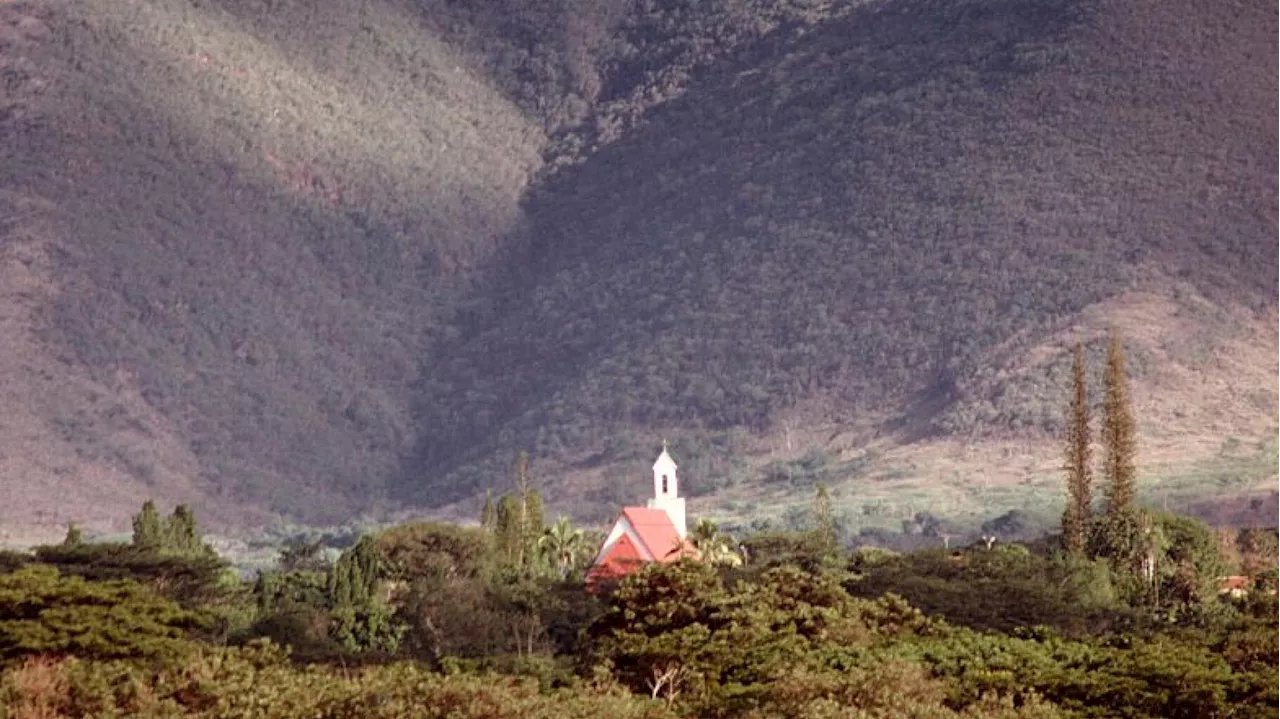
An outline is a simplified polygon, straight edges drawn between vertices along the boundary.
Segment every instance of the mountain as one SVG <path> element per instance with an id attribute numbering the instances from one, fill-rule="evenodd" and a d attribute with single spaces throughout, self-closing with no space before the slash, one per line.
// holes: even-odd
<path id="1" fill-rule="evenodd" d="M 618 142 L 536 188 L 529 206 L 532 239 L 505 283 L 512 288 L 488 326 L 426 376 L 427 466 L 478 465 L 474 474 L 442 475 L 424 495 L 462 494 L 501 468 L 484 462 L 520 437 L 540 455 L 568 459 L 564 473 L 646 458 L 661 432 L 702 435 L 677 455 L 700 460 L 702 477 L 734 484 L 732 459 L 762 448 L 759 439 L 790 417 L 797 426 L 853 434 L 850 452 L 889 432 L 898 445 L 946 437 L 1027 435 L 1056 429 L 1062 414 L 1067 347 L 1075 334 L 1098 340 L 1111 320 L 1127 325 L 1139 380 L 1180 372 L 1222 377 L 1204 363 L 1238 356 L 1248 369 L 1226 397 L 1250 440 L 1275 427 L 1275 182 L 1272 162 L 1275 78 L 1255 60 L 1271 46 L 1268 21 L 1240 6 L 1051 2 L 900 2 L 873 5 L 821 23 L 781 29 L 720 61 Z M 605 508 L 623 498 L 607 494 L 627 475 L 597 476 Z M 1157 326 L 1122 320 L 1135 306 L 1146 306 Z M 1225 434 L 1183 422 L 1186 434 Z"/>
<path id="2" fill-rule="evenodd" d="M 1251 3 L 988 0 L 890 0 L 852 5 L 776 0 L 496 3 L 481 9 L 450 2 L 303 3 L 274 0 L 95 0 L 0 5 L 0 164 L 2 380 L 0 523 L 49 525 L 72 520 L 113 526 L 146 496 L 190 502 L 223 526 L 254 524 L 275 514 L 318 523 L 412 508 L 465 513 L 484 486 L 503 486 L 514 453 L 527 448 L 552 503 L 594 519 L 632 498 L 658 440 L 669 435 L 698 510 L 745 517 L 807 498 L 813 481 L 834 481 L 851 512 L 888 521 L 917 509 L 964 514 L 1056 500 L 1054 433 L 1060 422 L 1068 347 L 1080 336 L 1096 355 L 1107 326 L 1119 326 L 1129 345 L 1147 472 L 1168 495 L 1199 498 L 1215 486 L 1240 495 L 1274 474 L 1277 392 L 1275 15 Z"/>

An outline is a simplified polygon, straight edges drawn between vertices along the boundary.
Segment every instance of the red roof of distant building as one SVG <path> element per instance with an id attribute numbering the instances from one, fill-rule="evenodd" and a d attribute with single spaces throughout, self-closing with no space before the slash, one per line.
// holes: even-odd
<path id="1" fill-rule="evenodd" d="M 668 514 L 664 510 L 636 507 L 626 507 L 615 524 L 615 529 L 619 523 L 631 531 L 624 531 L 610 547 L 606 553 L 597 560 L 588 572 L 586 579 L 588 586 L 594 586 L 597 582 L 620 579 L 653 560 L 662 563 L 673 562 L 683 556 L 698 556 L 693 547 L 681 539 Z"/>
<path id="2" fill-rule="evenodd" d="M 1220 591 L 1247 591 L 1252 583 L 1252 577 L 1245 575 L 1233 575 L 1220 578 L 1219 585 Z"/>
<path id="3" fill-rule="evenodd" d="M 587 581 L 589 585 L 601 580 L 618 579 L 630 573 L 647 562 L 638 549 L 628 536 L 624 534 L 610 548 L 607 554 L 598 561 L 588 572 Z"/>
<path id="4" fill-rule="evenodd" d="M 664 510 L 635 507 L 625 507 L 622 514 L 630 524 L 645 549 L 656 561 L 663 562 L 673 561 L 679 557 L 682 541 L 668 514 Z"/>

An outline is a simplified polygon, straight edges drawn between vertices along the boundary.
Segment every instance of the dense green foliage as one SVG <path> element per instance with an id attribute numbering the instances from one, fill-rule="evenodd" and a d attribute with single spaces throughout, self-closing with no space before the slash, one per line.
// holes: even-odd
<path id="1" fill-rule="evenodd" d="M 816 531 L 745 538 L 746 562 L 727 562 L 713 551 L 644 567 L 602 592 L 588 590 L 580 580 L 581 557 L 564 558 L 565 541 L 579 531 L 561 520 L 516 552 L 504 546 L 496 528 L 413 522 L 362 537 L 329 565 L 296 544 L 283 548 L 279 569 L 204 595 L 185 595 L 192 609 L 164 596 L 164 582 L 78 576 L 41 562 L 45 558 L 79 571 L 66 553 L 93 551 L 100 545 L 45 547 L 0 573 L 0 719 L 58 719 L 78 716 L 335 718 L 700 717 L 711 719 L 956 718 L 987 719 L 1263 717 L 1279 702 L 1276 643 L 1280 638 L 1274 582 L 1256 581 L 1244 597 L 1218 596 L 1220 573 L 1244 567 L 1258 580 L 1275 576 L 1275 531 L 1215 533 L 1193 519 L 1173 514 L 1151 515 L 1160 535 L 1159 594 L 1115 591 L 1125 575 L 1107 562 L 1056 551 L 1056 538 L 1045 538 L 1033 549 L 1017 543 L 902 554 L 864 549 L 845 557 L 821 528 L 822 496 L 818 493 Z M 735 546 L 709 519 L 690 534 L 709 548 Z M 167 555 L 146 543 L 128 549 L 198 566 L 208 554 Z M 121 551 L 106 544 L 103 558 Z"/>
<path id="2" fill-rule="evenodd" d="M 141 658 L 182 653 L 190 647 L 183 641 L 189 631 L 199 626 L 202 618 L 128 580 L 89 581 L 81 577 L 62 575 L 55 567 L 32 565 L 0 576 L 0 660 L 43 654 L 64 654 L 108 658 Z"/>

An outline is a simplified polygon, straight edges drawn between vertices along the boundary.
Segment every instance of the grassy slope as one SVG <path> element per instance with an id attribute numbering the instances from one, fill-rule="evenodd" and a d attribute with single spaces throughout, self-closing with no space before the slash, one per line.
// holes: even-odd
<path id="1" fill-rule="evenodd" d="M 509 310 L 426 379 L 425 424 L 445 428 L 429 437 L 423 453 L 434 466 L 462 465 L 461 472 L 426 481 L 424 495 L 434 497 L 496 478 L 491 452 L 527 443 L 552 460 L 543 466 L 562 500 L 606 514 L 627 494 L 662 431 L 682 434 L 703 491 L 748 479 L 773 456 L 792 460 L 814 446 L 832 453 L 888 436 L 890 447 L 939 435 L 1013 437 L 1042 465 L 1056 450 L 1040 441 L 1060 417 L 1062 355 L 1077 324 L 1095 337 L 1108 321 L 1080 323 L 1081 313 L 1131 293 L 1152 294 L 1190 318 L 1159 341 L 1180 349 L 1195 336 L 1202 356 L 1175 357 L 1140 332 L 1133 347 L 1135 375 L 1185 375 L 1160 391 L 1210 401 L 1193 382 L 1223 377 L 1204 349 L 1236 347 L 1253 383 L 1216 398 L 1245 417 L 1237 431 L 1251 440 L 1275 427 L 1274 310 L 1275 78 L 1259 59 L 1275 51 L 1274 18 L 1247 4 L 1018 2 L 889 2 L 814 27 L 777 33 L 710 71 L 628 136 L 542 187 L 531 205 L 535 242 L 513 278 Z M 931 461 L 881 467 L 945 494 Z M 1170 428 L 1182 441 L 1201 434 L 1221 443 L 1220 430 L 1184 422 Z M 982 453 L 998 475 L 1026 474 Z M 791 424 L 804 438 L 779 452 Z M 858 476 L 839 465 L 823 476 L 835 480 Z"/>

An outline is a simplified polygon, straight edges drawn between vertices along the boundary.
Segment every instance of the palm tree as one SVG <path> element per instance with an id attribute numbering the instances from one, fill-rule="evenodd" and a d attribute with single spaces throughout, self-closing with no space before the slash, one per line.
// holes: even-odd
<path id="1" fill-rule="evenodd" d="M 732 538 L 719 532 L 718 527 L 715 522 L 707 518 L 700 518 L 689 535 L 688 540 L 697 551 L 703 561 L 713 565 L 738 566 L 742 565 L 742 558 L 735 549 Z"/>
<path id="2" fill-rule="evenodd" d="M 573 527 L 569 519 L 561 516 L 554 524 L 546 529 L 538 540 L 538 547 L 541 553 L 558 568 L 561 580 L 567 577 L 587 549 L 586 543 L 582 530 Z"/>

